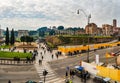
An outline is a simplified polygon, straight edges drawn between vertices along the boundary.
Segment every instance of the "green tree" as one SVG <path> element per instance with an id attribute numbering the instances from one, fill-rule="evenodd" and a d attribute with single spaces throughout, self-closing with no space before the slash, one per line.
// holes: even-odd
<path id="1" fill-rule="evenodd" d="M 20 41 L 21 39 L 21 43 L 22 41 L 24 45 L 25 40 L 25 36 L 21 36 Z"/>
<path id="2" fill-rule="evenodd" d="M 39 30 L 39 35 L 40 37 L 44 37 L 45 36 L 45 32 L 41 30 L 40 32 Z"/>
<path id="3" fill-rule="evenodd" d="M 34 41 L 33 37 L 27 36 L 21 36 L 20 41 L 21 39 L 21 42 L 27 42 L 27 44 L 30 43 L 30 45 L 32 41 L 33 42 Z M 23 43 L 23 44 L 24 44 L 25 43 Z"/>
<path id="4" fill-rule="evenodd" d="M 68 44 L 70 42 L 70 38 L 61 36 L 57 37 L 65 44 Z"/>
<path id="5" fill-rule="evenodd" d="M 50 37 L 52 35 L 55 35 L 55 30 L 50 30 L 49 33 Z"/>
<path id="6" fill-rule="evenodd" d="M 58 26 L 58 30 L 64 30 L 64 26 Z"/>
<path id="7" fill-rule="evenodd" d="M 33 43 L 33 38 L 34 37 L 26 36 L 26 40 L 27 44 L 30 43 L 30 45 L 32 41 Z"/>
<path id="8" fill-rule="evenodd" d="M 5 44 L 8 45 L 9 45 L 9 30 L 7 26 L 6 31 L 6 35 Z"/>
<path id="9" fill-rule="evenodd" d="M 14 30 L 13 28 L 11 32 L 10 44 L 13 45 L 14 45 L 15 41 Z"/>

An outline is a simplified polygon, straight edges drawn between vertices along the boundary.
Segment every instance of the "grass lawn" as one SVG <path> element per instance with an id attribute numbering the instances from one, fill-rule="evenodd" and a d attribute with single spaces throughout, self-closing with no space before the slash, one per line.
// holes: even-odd
<path id="1" fill-rule="evenodd" d="M 32 54 L 30 53 L 25 53 L 13 52 L 0 51 L 0 58 L 12 58 L 17 57 L 22 58 L 26 58 L 27 56 L 31 58 L 32 56 Z"/>
<path id="2" fill-rule="evenodd" d="M 8 45 L 3 45 L 1 46 L 0 47 L 1 48 L 6 48 L 8 49 L 12 46 Z"/>

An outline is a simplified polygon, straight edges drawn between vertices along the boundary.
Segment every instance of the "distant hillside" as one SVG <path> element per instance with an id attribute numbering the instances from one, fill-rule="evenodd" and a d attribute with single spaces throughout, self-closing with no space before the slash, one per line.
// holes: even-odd
<path id="1" fill-rule="evenodd" d="M 50 42 L 48 43 L 51 44 L 54 48 L 54 46 L 63 45 L 79 45 L 83 44 L 84 45 L 88 44 L 88 37 L 86 36 L 49 36 L 47 37 L 46 38 L 46 42 Z M 96 37 L 89 37 L 89 44 L 92 43 L 90 44 L 95 43 L 99 43 L 111 41 L 113 38 L 111 37 L 98 37 L 94 36 Z"/>

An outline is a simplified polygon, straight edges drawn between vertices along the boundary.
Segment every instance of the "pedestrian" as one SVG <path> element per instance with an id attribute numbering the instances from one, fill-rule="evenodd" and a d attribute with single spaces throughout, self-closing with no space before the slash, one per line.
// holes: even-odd
<path id="1" fill-rule="evenodd" d="M 84 68 L 81 72 L 81 82 L 83 82 L 83 80 Z"/>
<path id="2" fill-rule="evenodd" d="M 44 57 L 42 55 L 41 59 L 42 57 L 42 61 Z"/>
<path id="3" fill-rule="evenodd" d="M 8 79 L 8 83 L 11 83 L 10 79 L 9 81 Z"/>
<path id="4" fill-rule="evenodd" d="M 54 56 L 52 53 L 52 60 Z"/>
<path id="5" fill-rule="evenodd" d="M 86 83 L 86 80 L 87 72 L 86 70 L 83 74 L 84 83 Z"/>
<path id="6" fill-rule="evenodd" d="M 68 72 L 66 70 L 66 78 L 68 78 Z"/>
<path id="7" fill-rule="evenodd" d="M 42 52 L 39 53 L 42 55 Z"/>
<path id="8" fill-rule="evenodd" d="M 39 59 L 39 65 L 42 64 L 42 60 Z"/>
<path id="9" fill-rule="evenodd" d="M 72 70 L 72 79 L 73 79 L 75 74 L 74 70 Z"/>
<path id="10" fill-rule="evenodd" d="M 67 65 L 66 70 L 69 71 L 69 66 L 68 67 Z"/>
<path id="11" fill-rule="evenodd" d="M 70 68 L 70 79 L 72 79 L 72 70 Z"/>
<path id="12" fill-rule="evenodd" d="M 57 60 L 58 58 L 58 54 L 56 54 Z"/>
<path id="13" fill-rule="evenodd" d="M 44 50 L 44 55 L 46 52 L 46 50 Z"/>

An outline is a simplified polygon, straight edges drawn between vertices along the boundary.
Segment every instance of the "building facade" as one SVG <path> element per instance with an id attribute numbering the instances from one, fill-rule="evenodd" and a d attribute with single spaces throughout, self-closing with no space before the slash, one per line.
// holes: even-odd
<path id="1" fill-rule="evenodd" d="M 29 35 L 28 30 L 18 30 L 18 37 L 20 38 L 22 36 L 28 36 Z"/>
<path id="2" fill-rule="evenodd" d="M 104 24 L 102 25 L 102 29 L 103 35 L 104 35 L 108 36 L 113 35 L 113 26 L 108 24 Z"/>
<path id="3" fill-rule="evenodd" d="M 95 23 L 92 23 L 88 24 L 85 28 L 85 33 L 88 34 L 93 35 L 97 35 L 98 33 L 97 25 Z"/>

